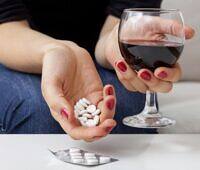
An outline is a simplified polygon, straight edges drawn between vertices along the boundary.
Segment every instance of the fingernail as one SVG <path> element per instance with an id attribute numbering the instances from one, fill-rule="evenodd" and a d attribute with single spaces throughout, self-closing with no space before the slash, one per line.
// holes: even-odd
<path id="1" fill-rule="evenodd" d="M 114 127 L 107 127 L 106 130 L 106 132 L 111 132 L 113 128 Z"/>
<path id="2" fill-rule="evenodd" d="M 121 62 L 117 63 L 117 66 L 121 72 L 126 72 L 127 71 L 127 67 L 123 61 L 119 61 Z"/>
<path id="3" fill-rule="evenodd" d="M 167 77 L 169 75 L 164 71 L 163 71 L 159 73 L 158 76 L 159 77 L 163 79 Z"/>
<path id="4" fill-rule="evenodd" d="M 113 93 L 113 88 L 112 87 L 108 87 L 106 93 L 108 95 L 113 95 L 114 91 Z"/>
<path id="5" fill-rule="evenodd" d="M 68 118 L 68 114 L 69 115 L 66 109 L 64 108 L 62 109 L 61 110 L 61 115 L 66 118 Z"/>
<path id="6" fill-rule="evenodd" d="M 147 81 L 150 81 L 151 79 L 151 74 L 149 72 L 145 71 L 140 74 L 141 78 Z"/>
<path id="7" fill-rule="evenodd" d="M 114 107 L 115 102 L 114 99 L 111 99 L 107 101 L 106 105 L 109 110 L 112 110 Z"/>

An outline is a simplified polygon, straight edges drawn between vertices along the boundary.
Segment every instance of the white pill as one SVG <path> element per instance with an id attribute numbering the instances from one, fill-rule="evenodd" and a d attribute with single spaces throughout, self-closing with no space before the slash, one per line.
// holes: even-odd
<path id="1" fill-rule="evenodd" d="M 90 119 L 88 119 L 87 123 L 86 121 L 86 126 L 89 127 L 95 127 L 96 126 L 96 122 L 94 120 Z"/>
<path id="2" fill-rule="evenodd" d="M 96 125 L 99 123 L 100 119 L 100 118 L 97 114 L 96 117 L 95 115 L 93 119 Z"/>
<path id="3" fill-rule="evenodd" d="M 80 153 L 80 149 L 78 148 L 70 148 L 69 151 L 70 155 L 72 153 Z"/>
<path id="4" fill-rule="evenodd" d="M 97 165 L 98 164 L 98 160 L 96 159 L 86 159 L 87 164 L 90 165 Z"/>
<path id="5" fill-rule="evenodd" d="M 105 157 L 103 156 L 99 158 L 100 163 L 108 163 L 112 160 L 111 159 L 110 157 Z"/>
<path id="6" fill-rule="evenodd" d="M 87 125 L 85 121 L 80 121 L 81 125 L 87 127 Z"/>
<path id="7" fill-rule="evenodd" d="M 100 109 L 97 109 L 96 111 L 91 114 L 93 115 L 96 116 L 94 115 L 99 115 L 101 113 Z"/>
<path id="8" fill-rule="evenodd" d="M 83 157 L 81 156 L 76 155 L 78 156 L 71 156 L 71 159 L 83 159 Z"/>
<path id="9" fill-rule="evenodd" d="M 90 113 L 92 113 L 96 111 L 96 106 L 94 105 L 89 105 L 86 110 Z"/>
<path id="10" fill-rule="evenodd" d="M 90 103 L 91 105 L 91 102 L 85 98 L 82 98 L 82 101 L 89 105 Z"/>
<path id="11" fill-rule="evenodd" d="M 68 152 L 63 151 L 59 151 L 56 155 L 60 157 L 60 158 L 65 157 L 69 155 Z"/>
<path id="12" fill-rule="evenodd" d="M 97 157 L 95 156 L 89 156 L 85 157 L 85 159 L 97 159 Z"/>
<path id="13" fill-rule="evenodd" d="M 86 113 L 88 113 L 88 111 L 86 110 L 82 110 L 82 112 L 81 110 L 79 114 L 82 115 Z"/>
<path id="14" fill-rule="evenodd" d="M 83 163 L 85 161 L 82 159 L 72 159 L 72 162 L 76 164 Z"/>
<path id="15" fill-rule="evenodd" d="M 76 105 L 76 107 L 81 111 L 86 109 L 81 105 L 81 104 L 77 102 Z"/>
<path id="16" fill-rule="evenodd" d="M 78 117 L 79 121 L 87 122 L 86 121 L 88 120 L 87 117 Z"/>
<path id="17" fill-rule="evenodd" d="M 81 116 L 83 117 L 87 117 L 89 119 L 93 118 L 93 116 L 91 114 L 87 113 L 86 113 Z"/>
<path id="18" fill-rule="evenodd" d="M 70 156 L 81 156 L 81 153 L 79 152 L 70 152 Z"/>
<path id="19" fill-rule="evenodd" d="M 80 98 L 79 102 L 82 106 L 87 107 L 88 107 L 88 104 L 81 99 Z"/>
<path id="20" fill-rule="evenodd" d="M 93 153 L 87 152 L 89 153 L 85 153 L 84 156 L 87 157 L 95 157 L 95 153 Z"/>

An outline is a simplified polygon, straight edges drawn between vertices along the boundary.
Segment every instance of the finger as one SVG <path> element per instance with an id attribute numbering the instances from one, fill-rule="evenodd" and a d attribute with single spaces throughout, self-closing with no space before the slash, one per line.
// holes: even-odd
<path id="1" fill-rule="evenodd" d="M 63 125 L 64 123 L 65 125 L 65 130 L 68 129 L 68 130 L 72 128 L 76 125 L 77 122 L 74 116 L 73 112 L 73 108 L 71 104 L 66 100 L 62 92 L 61 83 L 60 85 L 58 81 L 54 82 L 52 81 L 48 82 L 42 81 L 42 89 L 43 95 L 49 107 L 52 112 L 52 115 L 55 119 L 56 120 Z"/>
<path id="2" fill-rule="evenodd" d="M 107 96 L 112 96 L 116 97 L 115 90 L 113 85 L 107 84 L 109 85 L 105 85 L 103 89 L 103 98 L 105 98 Z"/>
<path id="3" fill-rule="evenodd" d="M 118 71 L 116 71 L 117 76 L 122 85 L 129 91 L 134 92 L 138 91 L 136 89 L 136 88 L 131 85 L 130 82 L 129 83 L 126 79 L 125 81 L 125 77 Z"/>
<path id="4" fill-rule="evenodd" d="M 186 39 L 192 39 L 190 38 L 194 37 L 195 33 L 195 31 L 192 27 L 188 26 L 185 26 L 184 31 L 185 31 L 185 35 Z"/>
<path id="5" fill-rule="evenodd" d="M 161 67 L 156 69 L 154 73 L 155 77 L 157 77 L 159 79 L 164 81 L 175 82 L 179 81 L 181 78 L 182 73 L 181 68 L 179 64 L 176 64 L 173 68 Z"/>
<path id="6" fill-rule="evenodd" d="M 109 85 L 108 85 L 104 87 L 103 94 L 104 98 L 102 102 L 101 104 L 100 102 L 100 106 L 97 106 L 101 109 L 100 122 L 102 122 L 107 119 L 112 119 L 114 117 L 116 105 L 116 101 L 115 92 L 113 86 Z"/>
<path id="7" fill-rule="evenodd" d="M 157 18 L 157 25 L 159 25 L 160 31 L 166 34 L 170 34 L 176 36 L 181 36 L 181 35 L 183 32 L 183 30 L 186 38 L 187 39 L 189 39 L 193 37 L 195 33 L 194 29 L 188 26 L 185 26 L 177 21 L 174 20 L 166 19 Z"/>
<path id="8" fill-rule="evenodd" d="M 166 81 L 162 81 L 158 79 L 154 76 L 152 72 L 146 69 L 141 69 L 138 73 L 138 77 L 148 86 L 150 90 L 157 92 L 165 93 L 171 91 L 172 87 L 172 83 Z"/>
<path id="9" fill-rule="evenodd" d="M 91 139 L 87 139 L 84 141 L 88 142 L 91 142 L 99 140 L 109 134 L 113 129 L 116 125 L 116 122 L 111 119 L 110 120 L 108 119 L 104 122 L 105 123 L 99 126 L 102 127 L 104 130 L 105 128 L 106 134 L 103 136 L 96 136 Z"/>
<path id="10" fill-rule="evenodd" d="M 103 137 L 107 135 L 109 133 L 107 129 L 109 127 L 114 127 L 116 124 L 114 120 L 106 120 L 99 125 L 100 126 L 92 127 L 87 127 L 79 126 L 72 129 L 71 130 L 69 133 L 72 138 L 80 140 L 81 139 L 86 140 L 90 140 L 96 137 Z"/>
<path id="11" fill-rule="evenodd" d="M 99 127 L 104 129 L 107 135 L 108 134 L 112 131 L 112 130 L 117 124 L 115 120 L 111 119 L 106 119 L 104 122 L 99 125 Z"/>
<path id="12" fill-rule="evenodd" d="M 116 65 L 115 67 L 117 72 L 119 73 L 117 74 L 121 74 L 121 80 L 119 81 L 124 81 L 124 80 L 130 83 L 136 90 L 140 92 L 145 93 L 145 92 L 147 89 L 146 85 L 137 77 L 137 73 L 130 68 L 127 63 L 123 60 L 118 60 L 115 65 Z"/>

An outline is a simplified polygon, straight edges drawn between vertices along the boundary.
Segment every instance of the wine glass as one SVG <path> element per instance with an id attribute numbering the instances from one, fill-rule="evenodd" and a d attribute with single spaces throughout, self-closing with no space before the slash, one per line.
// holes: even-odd
<path id="1" fill-rule="evenodd" d="M 176 63 L 183 50 L 185 40 L 184 27 L 184 22 L 182 14 L 179 10 L 175 9 L 165 10 L 166 9 L 141 8 L 125 9 L 122 15 L 120 24 L 119 29 L 119 44 L 120 50 L 122 55 L 125 60 L 133 70 L 138 71 L 141 69 L 148 69 L 154 72 L 156 68 L 161 67 L 173 67 Z M 156 93 L 152 91 L 146 91 L 146 101 L 144 109 L 140 114 L 126 117 L 122 120 L 124 124 L 132 127 L 143 128 L 157 128 L 166 127 L 170 125 L 174 125 L 176 122 L 175 120 L 162 116 L 159 112 L 156 104 Z"/>

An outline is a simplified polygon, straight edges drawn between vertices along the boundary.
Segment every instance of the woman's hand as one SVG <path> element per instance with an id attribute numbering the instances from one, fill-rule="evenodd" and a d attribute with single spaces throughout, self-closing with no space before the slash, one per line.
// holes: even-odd
<path id="1" fill-rule="evenodd" d="M 113 86 L 109 85 L 103 86 L 100 78 L 96 70 L 95 66 L 91 57 L 87 51 L 79 47 L 74 43 L 67 41 L 61 41 L 64 45 L 61 47 L 50 48 L 45 54 L 43 61 L 42 82 L 42 92 L 45 99 L 50 109 L 53 116 L 60 124 L 63 129 L 67 133 L 73 138 L 78 140 L 82 139 L 86 141 L 93 141 L 101 138 L 107 135 L 114 127 L 116 123 L 113 119 L 115 112 L 115 107 L 116 103 L 115 92 Z M 99 108 L 101 109 L 100 124 L 96 127 L 91 127 L 89 128 L 81 126 L 74 116 L 73 106 L 79 99 L 84 97 L 89 100 Z"/>
<path id="2" fill-rule="evenodd" d="M 104 42 L 100 44 L 104 44 L 104 54 L 100 57 L 105 57 L 107 61 L 115 70 L 120 81 L 128 90 L 133 91 L 138 91 L 144 93 L 148 90 L 151 90 L 157 92 L 169 92 L 172 88 L 173 82 L 178 81 L 181 77 L 181 69 L 179 64 L 177 63 L 174 68 L 170 68 L 162 67 L 156 69 L 154 73 L 147 69 L 142 69 L 137 73 L 133 70 L 128 65 L 123 58 L 119 49 L 118 40 L 118 31 L 119 25 L 116 25 L 109 34 L 105 35 L 107 38 L 103 37 Z M 140 22 L 134 22 L 134 18 L 127 22 L 125 31 L 120 33 L 128 36 L 129 41 L 131 38 L 138 39 L 162 40 L 164 38 L 164 34 L 169 34 L 178 36 L 180 33 L 180 26 L 177 22 L 170 20 L 165 20 L 158 17 L 142 17 Z M 194 34 L 194 30 L 186 25 L 184 32 L 186 39 L 192 38 Z M 141 22 L 146 19 L 149 22 Z"/>

